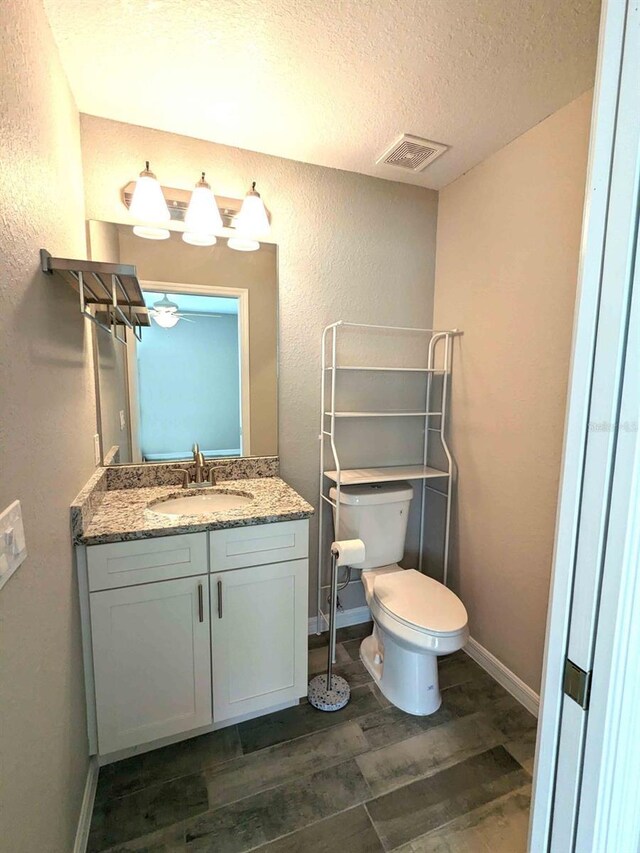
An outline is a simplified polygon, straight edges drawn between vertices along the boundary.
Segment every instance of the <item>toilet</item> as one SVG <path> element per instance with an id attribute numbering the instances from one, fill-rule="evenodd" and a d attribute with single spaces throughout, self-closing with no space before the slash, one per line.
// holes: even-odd
<path id="1" fill-rule="evenodd" d="M 360 658 L 384 695 L 390 702 L 407 713 L 424 716 L 434 713 L 442 704 L 438 681 L 437 657 L 455 652 L 464 646 L 469 636 L 467 611 L 459 598 L 441 583 L 413 569 L 403 569 L 397 563 L 403 556 L 410 504 L 414 491 L 408 482 L 390 483 L 343 486 L 340 493 L 340 539 L 360 538 L 365 544 L 365 560 L 351 567 L 362 570 L 361 576 L 366 598 L 374 623 L 373 633 L 360 645 Z M 337 491 L 334 487 L 329 494 L 333 501 L 337 501 Z"/>

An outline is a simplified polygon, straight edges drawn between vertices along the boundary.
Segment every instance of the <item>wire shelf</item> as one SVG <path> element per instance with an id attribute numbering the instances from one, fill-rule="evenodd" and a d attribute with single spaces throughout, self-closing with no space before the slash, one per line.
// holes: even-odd
<path id="1" fill-rule="evenodd" d="M 321 397 L 319 443 L 320 447 L 320 481 L 317 603 L 318 607 L 317 630 L 321 631 L 328 623 L 334 626 L 330 646 L 335 651 L 335 618 L 328 620 L 323 608 L 323 570 L 326 557 L 324 526 L 324 505 L 334 516 L 334 527 L 336 538 L 340 536 L 340 489 L 353 484 L 371 484 L 404 480 L 422 481 L 418 570 L 422 569 L 424 544 L 426 491 L 430 491 L 446 500 L 444 534 L 443 581 L 447 583 L 451 513 L 452 483 L 455 466 L 445 438 L 449 382 L 452 366 L 452 340 L 462 333 L 457 330 L 437 330 L 364 324 L 339 321 L 326 327 L 322 334 Z M 342 419 L 379 418 L 408 418 L 424 419 L 424 433 L 421 463 L 416 464 L 343 469 L 341 465 L 338 445 L 337 422 Z M 335 409 L 338 375 L 349 373 L 365 373 L 420 374 L 425 380 L 423 408 L 412 410 L 344 411 Z M 426 367 L 339 364 L 337 355 L 339 332 L 350 328 L 365 329 L 390 333 L 423 333 L 429 336 L 425 342 Z M 428 466 L 429 442 L 436 438 L 447 463 L 446 471 Z M 432 380 L 434 375 L 441 375 L 439 408 L 431 412 Z M 337 572 L 329 598 L 329 610 L 334 611 L 337 605 Z M 327 450 L 333 458 L 334 468 L 328 469 L 326 465 Z M 328 486 L 335 483 L 335 500 L 328 495 Z M 444 347 L 441 365 L 436 363 L 436 354 Z M 432 426 L 431 417 L 440 417 L 439 426 Z M 433 479 L 437 488 L 426 484 Z"/>

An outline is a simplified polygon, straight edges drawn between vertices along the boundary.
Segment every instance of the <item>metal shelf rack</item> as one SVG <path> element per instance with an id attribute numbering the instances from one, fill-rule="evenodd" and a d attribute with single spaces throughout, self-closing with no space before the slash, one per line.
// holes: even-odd
<path id="1" fill-rule="evenodd" d="M 422 483 L 418 568 L 422 569 L 425 527 L 424 514 L 427 489 L 446 500 L 444 536 L 443 581 L 447 585 L 452 491 L 454 463 L 445 437 L 450 374 L 452 367 L 452 344 L 454 337 L 463 334 L 458 330 L 439 330 L 352 323 L 341 320 L 327 326 L 322 335 L 321 371 L 320 463 L 318 565 L 317 579 L 317 632 L 329 627 L 329 616 L 323 611 L 323 568 L 327 559 L 324 531 L 324 509 L 327 504 L 335 514 L 336 539 L 340 529 L 340 490 L 343 485 L 380 483 L 401 480 L 416 480 Z M 416 464 L 345 469 L 341 466 L 338 448 L 337 423 L 344 418 L 395 418 L 399 417 L 424 418 L 424 433 L 421 463 Z M 344 411 L 336 410 L 336 391 L 338 376 L 347 372 L 423 374 L 425 379 L 424 406 L 419 410 Z M 425 346 L 427 363 L 425 367 L 400 367 L 338 364 L 338 335 L 350 329 L 378 330 L 389 334 L 410 332 L 427 336 Z M 428 466 L 430 435 L 436 438 L 447 461 L 446 471 Z M 442 376 L 440 405 L 431 411 L 432 381 L 434 376 Z M 329 598 L 331 608 L 337 606 L 337 572 Z M 326 468 L 327 450 L 332 455 L 333 468 Z M 335 649 L 335 619 L 332 619 L 333 633 L 329 643 Z M 445 489 L 436 489 L 427 484 L 433 479 Z M 328 491 L 335 484 L 336 500 L 330 499 Z M 440 418 L 438 426 L 430 426 L 430 417 Z"/>
<path id="2" fill-rule="evenodd" d="M 41 248 L 40 253 L 42 272 L 51 275 L 55 272 L 78 292 L 80 299 L 80 313 L 125 345 L 127 339 L 119 336 L 116 331 L 119 326 L 129 327 L 140 340 L 142 327 L 150 325 L 150 320 L 138 279 L 135 266 L 73 259 L 55 258 L 45 250 Z"/>

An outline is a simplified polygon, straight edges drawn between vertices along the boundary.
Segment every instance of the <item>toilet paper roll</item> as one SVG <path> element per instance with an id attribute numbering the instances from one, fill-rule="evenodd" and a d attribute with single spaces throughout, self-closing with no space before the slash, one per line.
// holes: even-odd
<path id="1" fill-rule="evenodd" d="M 365 560 L 365 547 L 364 542 L 360 539 L 334 541 L 331 548 L 332 552 L 337 554 L 337 566 L 348 566 L 360 563 Z"/>

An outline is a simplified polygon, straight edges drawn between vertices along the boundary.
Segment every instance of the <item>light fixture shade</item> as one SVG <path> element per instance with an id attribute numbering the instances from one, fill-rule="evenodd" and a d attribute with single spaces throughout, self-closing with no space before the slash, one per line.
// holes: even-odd
<path id="1" fill-rule="evenodd" d="M 170 222 L 170 213 L 160 185 L 154 173 L 150 171 L 148 160 L 145 169 L 141 172 L 136 184 L 131 201 L 129 212 L 135 218 L 145 223 L 161 224 Z"/>
<path id="2" fill-rule="evenodd" d="M 220 230 L 223 226 L 221 215 L 214 195 L 209 184 L 205 181 L 205 173 L 202 171 L 202 176 L 194 188 L 184 219 L 186 230 L 182 237 L 184 241 L 193 245 L 206 246 L 215 244 L 215 232 Z"/>
<path id="3" fill-rule="evenodd" d="M 180 321 L 180 316 L 172 312 L 159 312 L 152 315 L 156 323 L 163 328 L 172 328 Z"/>
<path id="4" fill-rule="evenodd" d="M 137 236 L 153 240 L 164 240 L 170 238 L 170 232 L 168 229 L 156 228 L 150 226 L 140 225 L 133 226 L 133 233 Z"/>
<path id="5" fill-rule="evenodd" d="M 150 313 L 157 324 L 163 328 L 172 328 L 179 322 L 180 318 L 178 311 L 178 305 L 167 298 L 165 293 L 162 298 L 154 303 Z"/>
<path id="6" fill-rule="evenodd" d="M 237 231 L 245 235 L 252 235 L 254 240 L 267 237 L 270 232 L 270 226 L 265 207 L 260 195 L 255 188 L 256 184 L 255 181 L 243 201 L 241 209 L 236 219 L 235 224 Z"/>
<path id="7" fill-rule="evenodd" d="M 215 245 L 217 241 L 215 235 L 203 234 L 195 232 L 184 232 L 182 236 L 183 241 L 193 246 L 206 247 Z"/>
<path id="8" fill-rule="evenodd" d="M 246 252 L 259 250 L 260 246 L 259 242 L 248 237 L 236 236 L 238 237 L 232 237 L 228 239 L 228 243 L 229 248 L 239 251 L 244 251 Z"/>

